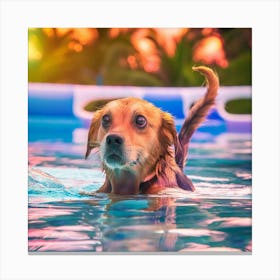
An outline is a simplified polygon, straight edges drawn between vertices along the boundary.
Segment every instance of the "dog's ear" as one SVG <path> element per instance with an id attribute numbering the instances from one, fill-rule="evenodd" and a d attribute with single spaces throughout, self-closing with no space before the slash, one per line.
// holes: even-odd
<path id="1" fill-rule="evenodd" d="M 91 122 L 90 128 L 88 134 L 87 148 L 85 156 L 85 160 L 88 157 L 92 149 L 98 147 L 97 140 L 97 136 L 101 121 L 102 111 L 100 110 L 95 112 L 93 118 Z"/>
<path id="2" fill-rule="evenodd" d="M 182 170 L 177 170 L 176 173 L 176 177 L 177 185 L 181 188 L 188 191 L 194 191 L 195 189 L 195 188 L 191 180 L 184 174 Z"/>
<path id="3" fill-rule="evenodd" d="M 162 116 L 162 129 L 161 129 L 159 134 L 160 140 L 162 144 L 163 152 L 168 151 L 168 146 L 170 146 L 174 145 L 175 154 L 176 162 L 179 166 L 182 170 L 183 169 L 185 157 L 184 159 L 183 154 L 183 148 L 178 137 L 173 117 L 168 113 L 163 113 Z"/>
<path id="4" fill-rule="evenodd" d="M 177 144 L 177 134 L 175 125 L 174 120 L 171 114 L 164 112 L 162 114 L 162 124 L 159 133 L 159 138 L 162 145 L 162 148 L 166 151 L 168 147 L 173 145 L 173 143 L 175 147 Z"/>

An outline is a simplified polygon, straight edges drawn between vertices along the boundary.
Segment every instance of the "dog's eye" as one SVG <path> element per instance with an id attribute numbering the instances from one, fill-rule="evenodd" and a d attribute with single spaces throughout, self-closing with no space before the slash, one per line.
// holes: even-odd
<path id="1" fill-rule="evenodd" d="M 102 125 L 104 128 L 108 128 L 109 127 L 111 123 L 111 119 L 110 115 L 107 114 L 103 116 L 102 119 Z"/>
<path id="2" fill-rule="evenodd" d="M 145 117 L 141 115 L 137 115 L 135 119 L 135 123 L 138 128 L 145 128 L 147 123 L 147 121 Z"/>

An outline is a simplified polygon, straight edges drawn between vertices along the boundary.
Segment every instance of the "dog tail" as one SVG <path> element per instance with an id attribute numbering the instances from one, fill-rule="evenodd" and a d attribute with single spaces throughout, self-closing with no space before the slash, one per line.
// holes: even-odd
<path id="1" fill-rule="evenodd" d="M 197 67 L 193 67 L 192 69 L 201 73 L 205 77 L 207 84 L 207 91 L 205 95 L 200 99 L 196 102 L 190 110 L 186 119 L 183 124 L 178 136 L 177 142 L 175 146 L 175 155 L 176 161 L 180 168 L 184 168 L 187 158 L 189 143 L 192 136 L 195 131 L 207 115 L 210 109 L 214 104 L 218 92 L 219 82 L 218 76 L 214 72 L 214 71 L 207 67 L 203 66 L 199 66 Z"/>

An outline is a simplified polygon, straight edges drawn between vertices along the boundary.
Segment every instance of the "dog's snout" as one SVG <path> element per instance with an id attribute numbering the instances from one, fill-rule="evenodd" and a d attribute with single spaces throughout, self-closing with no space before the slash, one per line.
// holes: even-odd
<path id="1" fill-rule="evenodd" d="M 109 145 L 121 146 L 122 145 L 124 141 L 123 138 L 115 134 L 110 134 L 112 135 L 108 135 L 106 139 L 106 144 Z"/>
<path id="2" fill-rule="evenodd" d="M 123 165 L 126 161 L 123 142 L 124 144 L 124 138 L 116 134 L 109 134 L 106 138 L 106 144 L 104 157 L 107 165 L 109 165 L 112 167 Z"/>

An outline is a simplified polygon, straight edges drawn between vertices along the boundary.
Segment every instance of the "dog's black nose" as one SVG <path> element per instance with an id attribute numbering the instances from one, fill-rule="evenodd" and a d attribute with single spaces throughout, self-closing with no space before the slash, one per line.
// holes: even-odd
<path id="1" fill-rule="evenodd" d="M 124 142 L 122 137 L 119 136 L 114 134 L 110 134 L 112 135 L 108 135 L 106 139 L 106 144 L 109 145 L 121 146 L 123 143 Z"/>

